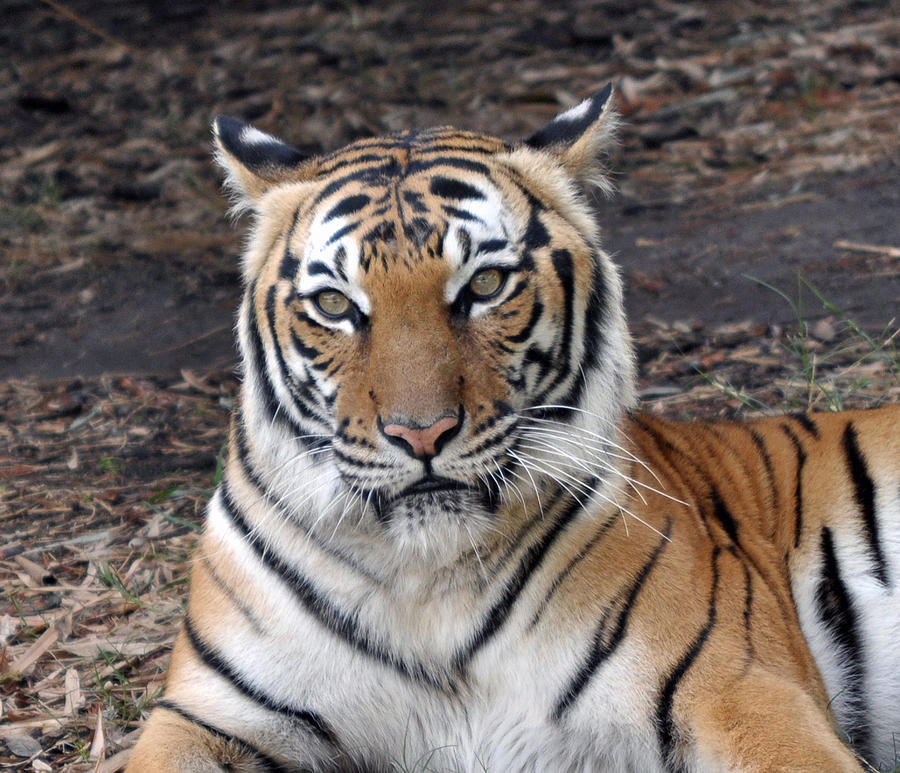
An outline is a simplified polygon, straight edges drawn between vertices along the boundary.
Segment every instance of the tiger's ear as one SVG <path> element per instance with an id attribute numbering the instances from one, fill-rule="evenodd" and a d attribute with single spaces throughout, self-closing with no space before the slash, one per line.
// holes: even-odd
<path id="1" fill-rule="evenodd" d="M 546 150 L 557 156 L 568 172 L 582 185 L 596 185 L 604 189 L 610 187 L 603 174 L 603 168 L 599 158 L 602 152 L 614 144 L 619 120 L 613 107 L 612 84 L 607 84 L 603 90 L 562 113 L 525 141 L 526 145 L 533 148 Z"/>
<path id="2" fill-rule="evenodd" d="M 303 177 L 300 171 L 308 157 L 295 148 L 268 134 L 229 116 L 219 115 L 212 124 L 215 147 L 215 158 L 226 174 L 225 185 L 235 200 L 235 211 L 239 213 L 247 209 L 255 209 L 258 201 L 265 193 L 276 185 Z"/>

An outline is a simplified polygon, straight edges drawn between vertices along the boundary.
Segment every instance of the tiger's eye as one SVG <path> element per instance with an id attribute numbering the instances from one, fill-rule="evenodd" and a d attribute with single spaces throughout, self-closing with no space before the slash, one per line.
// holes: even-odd
<path id="1" fill-rule="evenodd" d="M 348 298 L 342 294 L 336 291 L 328 290 L 320 293 L 315 296 L 315 303 L 317 307 L 321 312 L 330 317 L 340 317 L 344 315 L 349 311 L 351 304 Z"/>
<path id="2" fill-rule="evenodd" d="M 486 298 L 495 294 L 502 286 L 504 277 L 501 271 L 497 269 L 486 269 L 475 274 L 470 281 L 469 286 L 471 292 L 477 297 Z"/>

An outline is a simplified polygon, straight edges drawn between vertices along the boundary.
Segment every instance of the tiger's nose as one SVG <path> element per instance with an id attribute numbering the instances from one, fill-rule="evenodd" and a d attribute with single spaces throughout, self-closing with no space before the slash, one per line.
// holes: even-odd
<path id="1" fill-rule="evenodd" d="M 432 457 L 437 455 L 448 440 L 454 436 L 458 430 L 459 420 L 458 415 L 444 415 L 428 426 L 424 427 L 401 422 L 397 420 L 382 427 L 383 433 L 391 438 L 396 438 L 403 442 L 399 443 L 407 453 L 411 453 L 414 457 Z"/>

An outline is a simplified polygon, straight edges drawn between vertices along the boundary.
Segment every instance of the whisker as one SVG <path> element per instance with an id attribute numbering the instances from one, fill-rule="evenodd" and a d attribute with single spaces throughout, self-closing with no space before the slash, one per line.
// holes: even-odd
<path id="1" fill-rule="evenodd" d="M 607 503 L 616 507 L 622 513 L 629 516 L 666 540 L 671 541 L 670 537 L 662 532 L 654 526 L 617 502 L 598 489 L 594 487 L 589 486 L 565 471 L 562 467 L 546 460 L 542 460 L 550 469 L 574 481 L 579 488 L 586 493 L 596 496 Z M 566 485 L 557 478 L 553 478 L 562 485 Z M 540 469 L 536 464 L 535 469 Z"/>

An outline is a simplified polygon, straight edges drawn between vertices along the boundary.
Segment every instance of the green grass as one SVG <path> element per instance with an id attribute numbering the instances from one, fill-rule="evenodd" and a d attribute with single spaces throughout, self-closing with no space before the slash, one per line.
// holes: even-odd
<path id="1" fill-rule="evenodd" d="M 143 606 L 141 599 L 128 588 L 120 576 L 117 570 L 107 563 L 98 564 L 97 573 L 97 579 L 105 585 L 110 588 L 118 591 L 126 601 L 133 603 L 139 606 Z"/>
<path id="2" fill-rule="evenodd" d="M 150 693 L 134 686 L 128 673 L 128 658 L 113 651 L 101 651 L 99 660 L 110 669 L 110 673 L 102 675 L 97 667 L 98 663 L 94 662 L 94 677 L 96 694 L 115 715 L 117 720 L 129 723 L 139 720 L 144 712 L 162 693 L 162 688 Z M 133 697 L 143 692 L 142 696 L 138 698 Z M 121 665 L 124 660 L 125 666 Z"/>
<path id="3" fill-rule="evenodd" d="M 871 335 L 828 298 L 802 275 L 797 273 L 797 300 L 780 289 L 762 280 L 752 277 L 748 278 L 780 296 L 792 308 L 796 326 L 784 337 L 783 346 L 791 357 L 794 367 L 787 380 L 788 386 L 783 396 L 784 407 L 791 411 L 812 410 L 840 411 L 848 407 L 851 400 L 872 385 L 872 379 L 862 366 L 878 362 L 883 364 L 883 374 L 880 379 L 900 378 L 900 327 L 896 319 L 891 319 L 877 335 Z M 836 334 L 832 341 L 822 344 L 814 338 L 803 302 L 804 292 L 810 293 L 834 320 Z M 745 390 L 732 385 L 706 373 L 701 374 L 724 394 L 752 411 L 762 411 L 774 407 Z"/>

